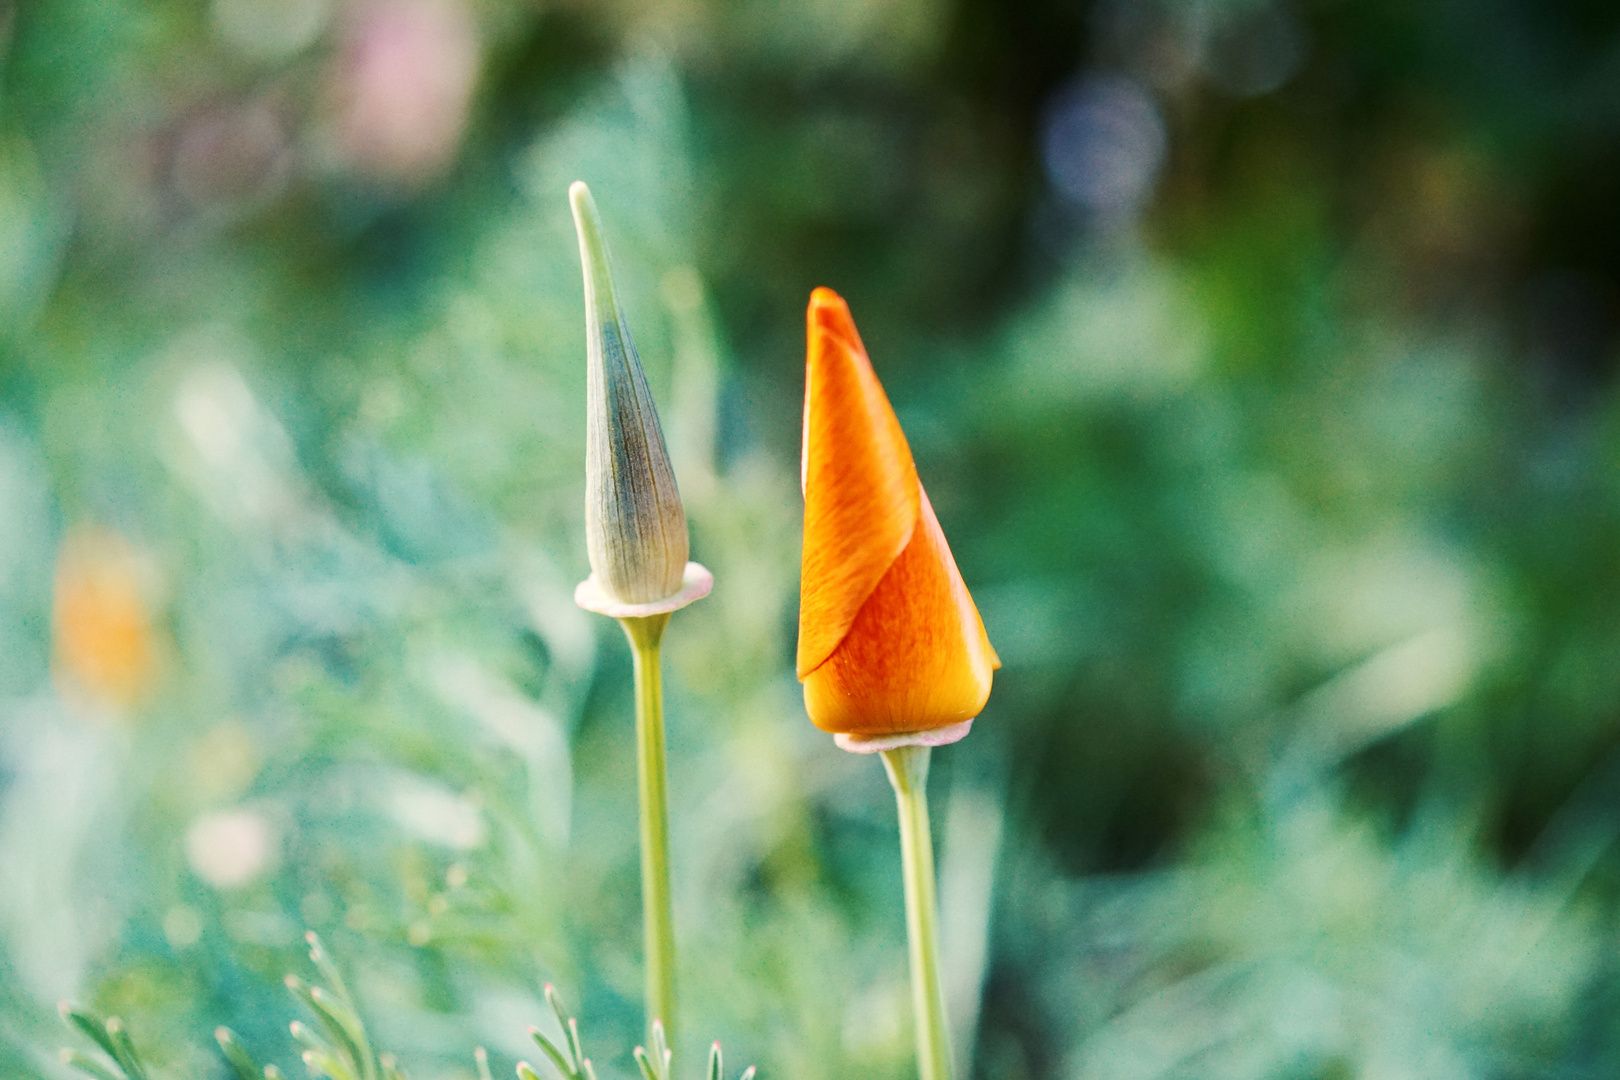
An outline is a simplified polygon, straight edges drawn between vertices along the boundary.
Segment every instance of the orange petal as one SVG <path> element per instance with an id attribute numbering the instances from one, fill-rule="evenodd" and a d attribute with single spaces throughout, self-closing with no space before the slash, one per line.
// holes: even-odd
<path id="1" fill-rule="evenodd" d="M 903 432 L 872 367 L 843 299 L 827 288 L 813 291 L 807 315 L 808 343 L 802 483 L 806 497 L 797 672 L 801 680 L 824 663 L 848 633 L 860 609 L 911 539 L 918 519 L 919 491 L 914 464 Z"/>
<path id="2" fill-rule="evenodd" d="M 859 611 L 850 630 L 828 660 L 804 679 L 805 704 L 811 720 L 824 731 L 869 735 L 932 730 L 974 718 L 982 709 L 990 692 L 993 671 L 1000 666 L 925 493 L 920 490 L 920 515 L 915 535 Z"/>

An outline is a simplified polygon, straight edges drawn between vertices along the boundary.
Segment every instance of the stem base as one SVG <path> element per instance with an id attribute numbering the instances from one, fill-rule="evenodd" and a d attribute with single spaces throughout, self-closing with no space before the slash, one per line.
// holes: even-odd
<path id="1" fill-rule="evenodd" d="M 896 794 L 899 819 L 914 1014 L 916 1026 L 918 1067 L 921 1080 L 951 1080 L 952 1071 L 949 1034 L 940 975 L 935 873 L 925 786 L 932 747 L 924 745 L 908 745 L 881 751 L 885 768 Z"/>
<path id="2" fill-rule="evenodd" d="M 646 978 L 646 1009 L 650 1039 L 653 1022 L 661 1020 L 668 1043 L 674 1045 L 676 1024 L 675 951 L 669 871 L 666 767 L 661 682 L 661 638 L 671 616 L 666 612 L 645 616 L 619 619 L 630 642 L 634 659 L 641 864 Z"/>

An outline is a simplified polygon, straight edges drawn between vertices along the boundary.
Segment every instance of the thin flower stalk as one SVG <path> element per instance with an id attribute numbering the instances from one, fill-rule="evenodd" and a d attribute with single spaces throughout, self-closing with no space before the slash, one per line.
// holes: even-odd
<path id="1" fill-rule="evenodd" d="M 932 747 L 925 745 L 908 745 L 880 752 L 897 800 L 909 949 L 910 972 L 920 1080 L 948 1080 L 952 1075 L 949 1033 L 941 979 L 936 883 L 926 789 Z"/>
<path id="2" fill-rule="evenodd" d="M 620 620 L 632 647 L 634 665 L 643 918 L 648 1011 L 653 1024 L 662 1019 L 666 1032 L 672 1031 L 676 1013 L 675 966 L 676 959 L 670 882 L 665 747 L 661 677 L 661 639 L 670 617 L 668 613 Z"/>
<path id="3" fill-rule="evenodd" d="M 583 267 L 587 341 L 586 545 L 593 573 L 575 590 L 579 606 L 620 620 L 634 657 L 638 792 L 648 1028 L 661 1021 L 671 1043 L 677 1020 L 676 961 L 670 881 L 666 773 L 660 661 L 662 639 L 671 613 L 708 593 L 713 576 L 698 563 L 689 561 L 687 523 L 659 420 L 624 313 L 618 303 L 600 217 L 586 184 L 576 182 L 569 191 Z"/>

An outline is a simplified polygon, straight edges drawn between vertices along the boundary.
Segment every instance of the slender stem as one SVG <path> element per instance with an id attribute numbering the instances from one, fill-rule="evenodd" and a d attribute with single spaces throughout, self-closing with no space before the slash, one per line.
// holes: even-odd
<path id="1" fill-rule="evenodd" d="M 660 641 L 669 616 L 665 615 L 620 619 L 633 650 L 636 696 L 638 770 L 647 1021 L 649 1030 L 656 1019 L 662 1022 L 667 1042 L 674 1045 L 676 1028 L 675 951 L 669 869 L 665 753 L 660 664 Z"/>
<path id="2" fill-rule="evenodd" d="M 926 793 L 926 785 L 931 749 L 926 746 L 908 746 L 882 752 L 885 767 L 897 798 L 909 943 L 911 981 L 916 1028 L 918 1067 L 921 1080 L 951 1080 L 952 1072 L 948 1028 L 940 975 L 935 874 Z"/>

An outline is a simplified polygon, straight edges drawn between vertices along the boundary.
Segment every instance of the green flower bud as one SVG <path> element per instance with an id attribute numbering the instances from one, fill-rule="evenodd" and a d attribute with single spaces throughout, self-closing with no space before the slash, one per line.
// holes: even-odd
<path id="1" fill-rule="evenodd" d="M 687 522 L 657 414 L 625 317 L 616 300 L 607 249 L 594 200 L 584 182 L 575 182 L 568 190 L 583 263 L 587 343 L 586 540 L 592 575 L 575 596 L 584 607 L 619 616 L 621 608 L 660 606 L 697 584 L 689 579 Z"/>

